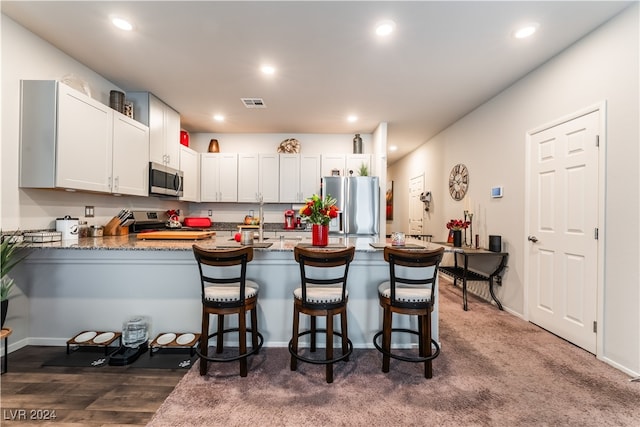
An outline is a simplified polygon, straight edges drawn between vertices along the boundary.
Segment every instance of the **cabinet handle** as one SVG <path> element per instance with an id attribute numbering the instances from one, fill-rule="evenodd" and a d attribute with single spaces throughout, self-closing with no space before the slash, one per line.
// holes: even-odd
<path id="1" fill-rule="evenodd" d="M 115 177 L 114 182 L 114 188 L 112 188 L 116 191 L 118 191 L 119 185 L 119 177 Z"/>

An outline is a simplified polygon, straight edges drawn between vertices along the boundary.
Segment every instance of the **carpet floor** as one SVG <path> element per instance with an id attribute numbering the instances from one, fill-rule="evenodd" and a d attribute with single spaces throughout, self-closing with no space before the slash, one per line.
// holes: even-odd
<path id="1" fill-rule="evenodd" d="M 531 324 L 471 296 L 468 312 L 462 311 L 460 291 L 445 280 L 440 281 L 440 327 L 441 355 L 433 361 L 434 378 L 423 378 L 423 365 L 392 360 L 389 374 L 381 373 L 381 354 L 374 349 L 356 349 L 348 362 L 337 363 L 334 370 L 334 383 L 326 384 L 323 366 L 299 363 L 297 372 L 290 371 L 288 350 L 284 348 L 266 348 L 250 359 L 248 378 L 238 377 L 238 363 L 210 364 L 208 375 L 200 377 L 197 361 L 155 414 L 149 426 L 369 426 L 640 426 L 640 382 L 630 382 L 628 376 L 598 360 L 591 354 Z"/>

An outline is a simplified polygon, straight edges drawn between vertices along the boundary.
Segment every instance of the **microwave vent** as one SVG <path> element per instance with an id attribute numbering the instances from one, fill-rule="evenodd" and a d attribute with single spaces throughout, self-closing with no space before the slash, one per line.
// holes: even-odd
<path id="1" fill-rule="evenodd" d="M 247 109 L 248 108 L 252 109 L 261 108 L 266 108 L 266 106 L 263 99 L 261 98 L 241 98 L 241 100 Z"/>

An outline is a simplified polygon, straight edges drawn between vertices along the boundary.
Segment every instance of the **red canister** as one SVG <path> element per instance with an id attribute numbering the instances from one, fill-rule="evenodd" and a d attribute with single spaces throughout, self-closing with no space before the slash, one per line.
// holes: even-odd
<path id="1" fill-rule="evenodd" d="M 181 130 L 180 133 L 180 144 L 185 145 L 183 146 L 189 147 L 189 134 L 187 131 Z"/>

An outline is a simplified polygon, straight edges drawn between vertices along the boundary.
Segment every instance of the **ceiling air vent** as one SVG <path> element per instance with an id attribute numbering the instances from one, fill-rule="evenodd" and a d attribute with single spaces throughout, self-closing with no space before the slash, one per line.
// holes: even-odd
<path id="1" fill-rule="evenodd" d="M 266 108 L 266 106 L 263 99 L 261 98 L 241 98 L 241 100 L 247 109 L 248 108 L 254 109 L 257 108 Z"/>

